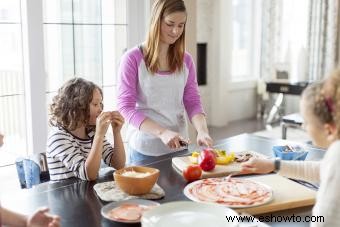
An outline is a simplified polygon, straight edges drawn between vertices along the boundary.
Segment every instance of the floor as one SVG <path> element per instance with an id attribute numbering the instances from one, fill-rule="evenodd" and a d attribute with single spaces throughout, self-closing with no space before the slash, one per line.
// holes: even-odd
<path id="1" fill-rule="evenodd" d="M 265 128 L 262 120 L 252 119 L 243 120 L 231 122 L 225 127 L 209 127 L 210 135 L 215 141 L 221 139 L 229 137 L 243 133 L 252 133 L 258 131 L 264 130 Z M 17 175 L 16 166 L 12 164 L 7 165 L 9 163 L 13 163 L 13 161 L 8 162 L 4 165 L 0 165 L 0 180 L 1 184 L 0 191 L 0 196 L 3 196 L 9 191 L 21 189 Z M 9 160 L 14 159 L 10 154 L 5 157 Z"/>
<path id="2" fill-rule="evenodd" d="M 252 133 L 258 131 L 264 130 L 265 129 L 265 125 L 263 120 L 254 118 L 255 119 L 249 119 L 241 120 L 230 122 L 227 126 L 221 127 L 209 127 L 209 131 L 212 138 L 215 140 L 223 139 L 229 137 L 244 133 Z"/>

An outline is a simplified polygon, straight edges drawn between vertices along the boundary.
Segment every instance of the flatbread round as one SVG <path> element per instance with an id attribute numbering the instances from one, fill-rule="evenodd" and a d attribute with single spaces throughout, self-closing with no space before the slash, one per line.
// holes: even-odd
<path id="1" fill-rule="evenodd" d="M 230 207 L 235 208 L 242 208 L 262 205 L 272 200 L 273 194 L 272 189 L 268 186 L 251 180 L 240 178 L 236 178 L 227 177 L 223 178 L 209 178 L 194 182 L 186 186 L 184 190 L 184 194 L 190 199 L 194 201 L 201 202 L 205 202 L 216 203 Z"/>

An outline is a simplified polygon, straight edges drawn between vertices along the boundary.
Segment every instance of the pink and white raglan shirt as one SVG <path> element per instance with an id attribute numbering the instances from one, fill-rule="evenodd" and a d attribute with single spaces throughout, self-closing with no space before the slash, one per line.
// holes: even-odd
<path id="1" fill-rule="evenodd" d="M 195 68 L 192 57 L 186 52 L 184 58 L 183 70 L 174 72 L 158 72 L 153 75 L 147 69 L 143 58 L 143 54 L 139 48 L 135 47 L 124 54 L 121 60 L 119 69 L 118 104 L 118 108 L 121 113 L 129 124 L 127 135 L 130 147 L 145 155 L 154 156 L 158 156 L 173 152 L 159 138 L 143 132 L 139 130 L 140 126 L 145 119 L 148 118 L 156 122 L 162 126 L 173 131 L 177 132 L 185 138 L 188 137 L 186 117 L 185 114 L 186 111 L 190 120 L 195 114 L 204 113 L 201 103 L 199 94 Z"/>

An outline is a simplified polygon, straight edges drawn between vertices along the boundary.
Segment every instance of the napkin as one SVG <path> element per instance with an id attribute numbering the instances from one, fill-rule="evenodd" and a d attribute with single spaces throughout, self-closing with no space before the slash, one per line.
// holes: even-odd
<path id="1" fill-rule="evenodd" d="M 154 185 L 154 186 L 149 193 L 141 195 L 131 195 L 127 194 L 124 192 L 116 185 L 115 181 L 110 181 L 108 182 L 98 183 L 94 185 L 94 189 L 97 194 L 101 200 L 106 201 L 119 201 L 129 199 L 133 199 L 137 198 L 144 199 L 159 199 L 165 196 L 165 193 L 163 189 L 157 184 Z"/>

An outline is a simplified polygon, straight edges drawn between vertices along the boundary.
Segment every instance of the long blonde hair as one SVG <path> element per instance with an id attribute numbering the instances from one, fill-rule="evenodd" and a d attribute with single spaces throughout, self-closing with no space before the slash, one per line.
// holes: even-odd
<path id="1" fill-rule="evenodd" d="M 186 8 L 183 0 L 155 0 L 152 9 L 152 15 L 150 20 L 150 24 L 149 31 L 147 35 L 146 42 L 144 48 L 144 58 L 146 65 L 147 69 L 152 73 L 156 73 L 159 68 L 159 57 L 160 45 L 161 25 L 162 19 L 166 16 L 172 13 L 177 12 L 186 12 Z M 175 43 L 170 45 L 169 47 L 167 56 L 169 64 L 170 71 L 174 72 L 182 69 L 183 65 L 184 56 L 185 50 L 185 24 L 183 31 L 180 37 L 176 41 Z"/>

